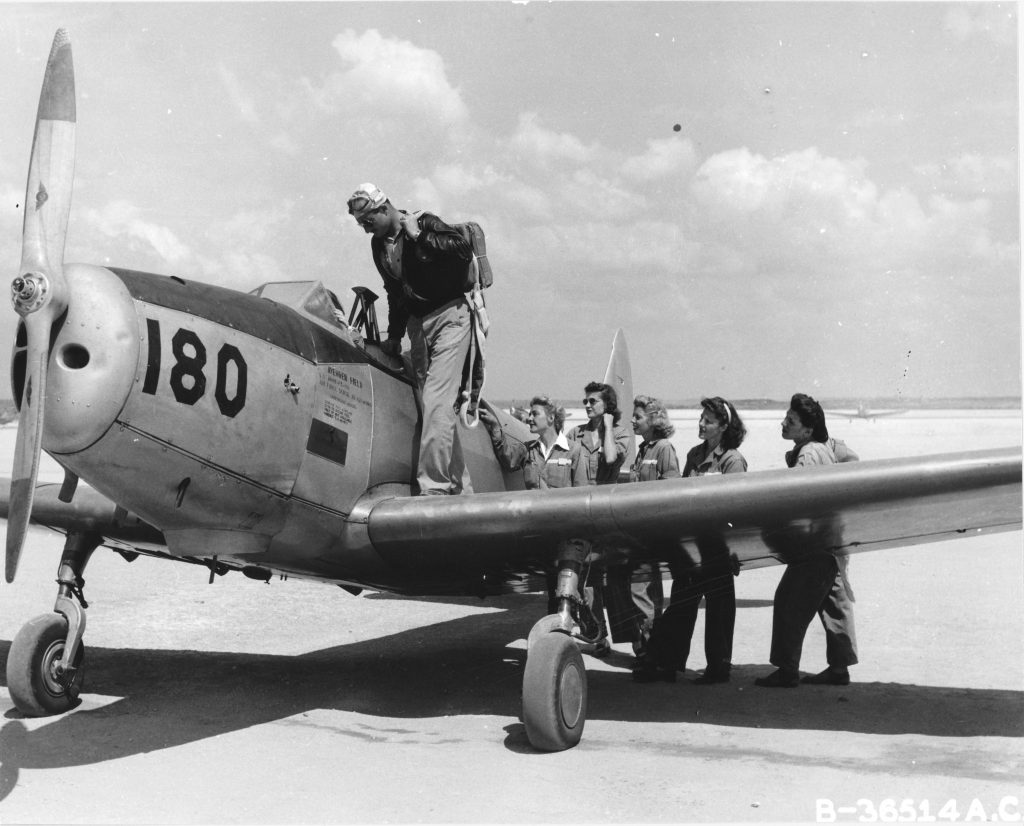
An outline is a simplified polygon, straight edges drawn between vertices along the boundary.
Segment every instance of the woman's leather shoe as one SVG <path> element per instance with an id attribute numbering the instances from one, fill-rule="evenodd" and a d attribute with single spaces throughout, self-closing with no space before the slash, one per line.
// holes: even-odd
<path id="1" fill-rule="evenodd" d="M 786 671 L 779 669 L 766 677 L 759 678 L 755 679 L 755 684 L 764 687 L 797 687 L 800 681 L 798 672 Z"/>
<path id="2" fill-rule="evenodd" d="M 850 681 L 849 671 L 835 671 L 831 668 L 828 668 L 817 674 L 803 677 L 801 681 L 806 684 L 819 685 L 835 685 L 842 686 L 849 685 Z"/>

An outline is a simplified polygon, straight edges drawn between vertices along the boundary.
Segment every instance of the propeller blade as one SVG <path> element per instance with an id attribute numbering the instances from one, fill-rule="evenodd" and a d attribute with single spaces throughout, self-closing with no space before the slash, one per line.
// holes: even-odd
<path id="1" fill-rule="evenodd" d="M 23 318 L 27 336 L 27 357 L 12 478 L 6 550 L 5 576 L 8 583 L 13 582 L 29 522 L 40 457 L 52 329 L 67 307 L 68 292 L 63 270 L 63 258 L 73 185 L 76 113 L 74 77 L 70 41 L 66 29 L 57 30 L 46 67 L 37 114 L 26 190 L 21 269 L 12 284 L 12 301 L 17 312 Z"/>
<path id="2" fill-rule="evenodd" d="M 13 583 L 30 518 L 40 457 L 50 330 L 52 323 L 46 308 L 41 312 L 34 314 L 26 323 L 28 338 L 25 384 L 21 405 L 11 484 L 6 545 L 5 576 L 7 583 Z"/>
<path id="3" fill-rule="evenodd" d="M 23 236 L 22 274 L 39 269 L 63 287 L 62 261 L 72 192 L 75 152 L 76 105 L 73 67 L 70 41 L 66 30 L 60 29 L 56 33 L 47 64 L 38 108 L 26 190 Z M 46 272 L 49 264 L 56 272 Z"/>

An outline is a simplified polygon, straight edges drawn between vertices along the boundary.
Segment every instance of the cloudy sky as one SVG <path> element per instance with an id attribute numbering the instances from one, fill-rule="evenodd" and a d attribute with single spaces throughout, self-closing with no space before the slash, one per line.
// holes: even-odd
<path id="1" fill-rule="evenodd" d="M 602 375 L 615 328 L 627 332 L 636 390 L 674 400 L 712 395 L 785 398 L 799 390 L 822 398 L 1020 395 L 1020 244 L 1016 8 L 1014 3 L 713 2 L 481 3 L 0 3 L 0 257 L 12 278 L 18 267 L 25 179 L 40 83 L 54 30 L 65 25 L 72 39 L 78 93 L 77 170 L 66 259 L 177 275 L 247 290 L 265 281 L 319 279 L 347 301 L 353 285 L 380 286 L 362 231 L 345 215 L 345 197 L 359 182 L 374 181 L 402 208 L 429 209 L 451 220 L 477 220 L 485 229 L 497 283 L 487 294 L 493 320 L 485 395 L 505 399 L 543 392 L 574 402 L 585 382 Z M 12 342 L 15 314 L 0 311 L 0 336 Z"/>

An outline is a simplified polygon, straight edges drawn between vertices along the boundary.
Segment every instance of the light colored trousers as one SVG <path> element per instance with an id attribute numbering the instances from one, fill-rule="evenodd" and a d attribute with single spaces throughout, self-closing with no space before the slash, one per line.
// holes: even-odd
<path id="1" fill-rule="evenodd" d="M 836 557 L 823 552 L 809 556 L 806 560 L 788 564 L 775 591 L 770 662 L 780 668 L 795 671 L 799 670 L 803 641 L 808 627 L 816 614 L 820 617 L 826 636 L 826 660 L 831 667 L 843 667 L 858 663 L 852 595 L 846 576 L 848 560 L 845 556 Z"/>
<path id="2" fill-rule="evenodd" d="M 454 494 L 472 491 L 457 434 L 457 408 L 463 372 L 470 345 L 471 319 L 468 306 L 464 298 L 459 298 L 420 318 L 410 316 L 407 327 L 411 342 L 410 355 L 422 401 L 422 424 L 417 480 L 421 494 Z"/>

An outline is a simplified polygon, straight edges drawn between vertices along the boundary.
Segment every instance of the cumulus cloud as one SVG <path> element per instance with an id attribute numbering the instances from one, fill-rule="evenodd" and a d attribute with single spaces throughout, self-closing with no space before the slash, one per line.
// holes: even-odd
<path id="1" fill-rule="evenodd" d="M 742 149 L 719 154 L 708 159 L 697 173 L 692 188 L 696 208 L 693 234 L 704 242 L 717 244 L 719 253 L 733 257 L 732 268 L 751 273 L 773 272 L 786 279 L 829 273 L 840 283 L 856 283 L 869 290 L 873 279 L 887 272 L 911 270 L 922 273 L 966 267 L 992 272 L 1002 272 L 1018 253 L 1017 244 L 1001 242 L 992 236 L 991 203 L 986 199 L 957 200 L 935 195 L 924 201 L 906 189 L 881 190 L 869 177 L 864 162 L 824 157 L 815 149 L 769 159 Z M 737 267 L 736 254 L 745 262 Z"/>
<path id="2" fill-rule="evenodd" d="M 463 121 L 467 118 L 467 109 L 458 91 L 449 83 L 442 58 L 436 52 L 396 38 L 386 38 L 373 28 L 360 34 L 349 29 L 336 36 L 333 42 L 344 68 L 328 78 L 321 88 L 307 82 L 306 87 L 311 97 L 322 110 L 331 112 L 355 110 L 383 115 L 429 115 L 431 122 L 447 124 Z"/>
<path id="3" fill-rule="evenodd" d="M 517 130 L 505 142 L 506 148 L 518 155 L 520 160 L 535 163 L 542 166 L 566 162 L 585 164 L 593 161 L 599 154 L 597 147 L 593 145 L 587 146 L 573 134 L 556 132 L 543 126 L 536 113 L 522 113 L 519 118 Z"/>
<path id="4" fill-rule="evenodd" d="M 707 214 L 704 228 L 714 239 L 732 238 L 731 244 L 754 255 L 770 255 L 781 261 L 803 260 L 814 265 L 815 255 L 828 249 L 833 257 L 841 250 L 846 253 L 863 243 L 862 231 L 875 220 L 878 195 L 877 187 L 866 178 L 864 161 L 826 158 L 813 148 L 770 159 L 740 148 L 710 157 L 697 172 L 691 189 L 698 215 Z"/>
<path id="5" fill-rule="evenodd" d="M 487 171 L 476 171 L 461 165 L 450 164 L 440 164 L 435 168 L 432 178 L 436 183 L 439 189 L 451 194 L 464 195 L 479 189 L 487 183 Z"/>
<path id="6" fill-rule="evenodd" d="M 85 218 L 92 230 L 104 236 L 124 242 L 126 248 L 145 255 L 155 254 L 158 258 L 170 265 L 176 265 L 186 262 L 191 254 L 188 246 L 181 242 L 170 229 L 145 220 L 137 207 L 127 201 L 120 200 L 109 203 L 101 209 L 91 209 L 86 211 Z"/>
<path id="7" fill-rule="evenodd" d="M 990 194 L 1002 194 L 1014 192 L 1018 186 L 1018 171 L 1016 159 L 1010 156 L 988 156 L 975 153 L 967 153 L 937 164 L 925 164 L 914 167 L 917 173 L 931 180 L 933 187 L 957 193 Z"/>
<path id="8" fill-rule="evenodd" d="M 409 195 L 413 203 L 420 204 L 423 208 L 442 213 L 448 213 L 452 209 L 464 210 L 471 207 L 474 201 L 487 201 L 487 195 L 480 199 L 476 196 L 494 185 L 494 181 L 489 179 L 487 170 L 478 171 L 469 166 L 451 163 L 441 163 L 436 166 L 428 177 L 418 176 L 413 181 Z"/>
<path id="9" fill-rule="evenodd" d="M 528 180 L 523 176 L 510 172 L 492 176 L 488 183 L 487 190 L 496 213 L 505 215 L 511 226 L 554 223 L 560 211 L 560 203 L 557 197 L 557 188 L 554 192 L 541 181 Z"/>
<path id="10" fill-rule="evenodd" d="M 516 134 L 544 134 L 542 155 L 574 158 L 578 162 L 539 168 L 503 156 L 484 167 L 462 164 L 442 164 L 415 181 L 414 198 L 446 215 L 473 216 L 494 236 L 498 258 L 503 252 L 525 272 L 546 269 L 556 260 L 563 269 L 585 279 L 585 273 L 628 273 L 632 279 L 671 279 L 682 272 L 715 272 L 725 277 L 744 277 L 764 267 L 803 267 L 839 247 L 848 255 L 859 246 L 858 223 L 874 228 L 882 209 L 920 210 L 915 199 L 908 206 L 892 195 L 882 201 L 875 185 L 866 178 L 864 162 L 824 158 L 814 149 L 769 160 L 742 148 L 711 157 L 694 174 L 695 154 L 684 141 L 651 141 L 641 155 L 626 156 L 597 145 L 588 147 L 566 135 L 556 135 L 528 118 Z M 658 169 L 678 178 L 677 186 L 652 185 Z M 509 227 L 507 233 L 496 232 L 489 215 Z"/>
<path id="11" fill-rule="evenodd" d="M 294 203 L 288 200 L 266 208 L 240 211 L 213 227 L 194 248 L 182 243 L 171 229 L 145 220 L 138 208 L 125 200 L 110 202 L 103 209 L 85 211 L 84 220 L 94 249 L 85 251 L 87 260 L 200 279 L 223 286 L 246 290 L 265 281 L 288 280 L 280 261 L 269 249 L 275 248 L 275 239 L 291 234 L 294 223 Z M 113 243 L 95 243 L 98 236 L 112 239 Z M 117 260 L 111 260 L 107 255 L 111 249 L 117 249 Z"/>
<path id="12" fill-rule="evenodd" d="M 1019 244 L 1002 242 L 992 237 L 989 229 L 992 205 L 988 199 L 980 198 L 967 201 L 960 201 L 937 194 L 928 200 L 928 213 L 927 236 L 922 239 L 918 253 L 922 259 L 936 265 L 942 264 L 957 272 L 960 268 L 979 267 L 1003 267 L 1018 264 Z"/>
<path id="13" fill-rule="evenodd" d="M 824 157 L 814 148 L 769 159 L 742 148 L 721 153 L 708 159 L 698 170 L 692 189 L 695 197 L 705 205 L 728 212 L 769 214 L 777 217 L 797 208 L 826 206 L 834 216 L 839 209 L 849 219 L 861 215 L 877 196 L 876 186 L 865 178 L 865 163 L 860 160 L 845 161 Z"/>
<path id="14" fill-rule="evenodd" d="M 601 216 L 605 219 L 625 219 L 640 210 L 645 204 L 643 195 L 621 182 L 609 178 L 599 170 L 592 168 L 585 168 L 574 171 L 563 180 L 557 194 L 560 201 L 584 216 Z"/>
<path id="15" fill-rule="evenodd" d="M 647 151 L 641 155 L 628 157 L 622 165 L 622 174 L 629 178 L 644 181 L 660 181 L 689 174 L 694 169 L 696 162 L 696 153 L 692 142 L 687 139 L 670 139 L 647 140 Z"/>

